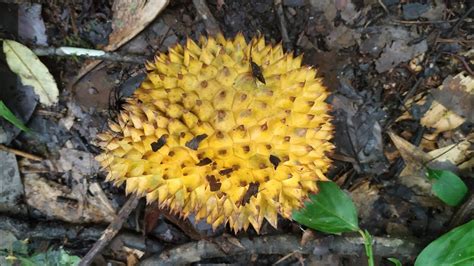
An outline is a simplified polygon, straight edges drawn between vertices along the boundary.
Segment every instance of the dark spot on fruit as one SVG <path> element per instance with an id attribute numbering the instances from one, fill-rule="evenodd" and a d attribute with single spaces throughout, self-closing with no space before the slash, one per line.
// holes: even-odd
<path id="1" fill-rule="evenodd" d="M 308 145 L 306 147 L 306 151 L 309 152 L 313 151 L 314 149 L 312 146 Z"/>
<path id="2" fill-rule="evenodd" d="M 259 186 L 259 182 L 254 182 L 249 184 L 249 187 L 247 191 L 244 195 L 241 201 L 241 205 L 244 206 L 249 203 L 252 196 L 256 196 L 256 195 L 258 192 Z"/>
<path id="3" fill-rule="evenodd" d="M 184 138 L 186 136 L 185 132 L 181 132 L 180 135 L 181 138 Z"/>
<path id="4" fill-rule="evenodd" d="M 285 136 L 284 139 L 286 142 L 289 142 L 291 138 L 290 136 Z"/>
<path id="5" fill-rule="evenodd" d="M 193 150 L 197 150 L 199 146 L 199 145 L 207 136 L 207 134 L 196 135 L 193 139 L 189 140 L 191 141 L 186 142 L 185 146 Z"/>
<path id="6" fill-rule="evenodd" d="M 267 167 L 265 163 L 260 163 L 259 166 L 260 169 L 265 169 Z"/>
<path id="7" fill-rule="evenodd" d="M 266 149 L 271 150 L 272 146 L 269 144 L 267 144 L 265 145 Z"/>
<path id="8" fill-rule="evenodd" d="M 242 94 L 240 97 L 241 102 L 242 101 L 245 101 L 247 99 L 247 95 L 246 94 Z"/>
<path id="9" fill-rule="evenodd" d="M 221 185 L 221 183 L 216 179 L 214 175 L 208 175 L 207 174 L 206 179 L 209 183 L 211 192 L 212 191 L 218 191 L 220 189 Z"/>
<path id="10" fill-rule="evenodd" d="M 153 152 L 155 152 L 159 150 L 161 148 L 166 144 L 166 141 L 167 135 L 163 135 L 155 142 L 151 143 L 151 147 Z"/>
<path id="11" fill-rule="evenodd" d="M 219 130 L 216 134 L 216 137 L 220 139 L 224 138 L 224 134 L 220 131 Z"/>
<path id="12" fill-rule="evenodd" d="M 238 130 L 243 131 L 245 130 L 245 126 L 243 125 L 239 125 L 237 128 Z"/>
<path id="13" fill-rule="evenodd" d="M 309 107 L 311 107 L 316 103 L 313 101 L 308 101 L 307 103 Z"/>
<path id="14" fill-rule="evenodd" d="M 168 156 L 172 157 L 173 155 L 174 157 L 175 153 L 174 151 L 170 151 L 168 154 Z"/>
<path id="15" fill-rule="evenodd" d="M 198 99 L 197 101 L 196 99 L 196 105 L 201 106 L 202 105 L 202 101 Z"/>
<path id="16" fill-rule="evenodd" d="M 226 96 L 226 91 L 223 91 L 219 93 L 219 97 L 221 98 L 225 98 Z"/>
<path id="17" fill-rule="evenodd" d="M 218 151 L 218 154 L 221 155 L 226 155 L 227 153 L 228 152 L 224 149 L 222 149 Z"/>
<path id="18" fill-rule="evenodd" d="M 208 84 L 208 82 L 206 81 L 202 81 L 201 84 L 202 89 L 203 88 L 207 88 Z"/>
<path id="19" fill-rule="evenodd" d="M 178 79 L 181 80 L 183 79 L 183 76 L 180 72 L 177 76 Z"/>
<path id="20" fill-rule="evenodd" d="M 247 182 L 245 181 L 240 181 L 240 186 L 242 187 L 247 186 Z"/>
<path id="21" fill-rule="evenodd" d="M 268 128 L 268 126 L 266 122 L 264 123 L 266 124 L 261 125 L 261 129 L 262 131 L 266 131 Z"/>
<path id="22" fill-rule="evenodd" d="M 246 153 L 248 153 L 250 151 L 250 147 L 247 145 L 246 145 L 242 147 L 243 151 Z"/>
<path id="23" fill-rule="evenodd" d="M 206 157 L 206 158 L 200 160 L 196 165 L 199 166 L 204 166 L 209 164 L 213 162 L 212 161 L 211 159 Z"/>
<path id="24" fill-rule="evenodd" d="M 281 161 L 277 156 L 271 155 L 269 157 L 270 162 L 271 162 L 275 169 L 277 168 Z"/>
<path id="25" fill-rule="evenodd" d="M 307 115 L 308 120 L 312 120 L 315 116 L 316 115 L 310 114 Z"/>
<path id="26" fill-rule="evenodd" d="M 265 176 L 264 181 L 267 182 L 271 179 L 270 178 L 269 176 Z"/>
<path id="27" fill-rule="evenodd" d="M 225 168 L 227 169 L 220 170 L 219 173 L 221 175 L 228 175 L 234 171 L 234 169 L 232 168 Z"/>
<path id="28" fill-rule="evenodd" d="M 221 121 L 225 118 L 226 114 L 227 113 L 223 110 L 218 110 L 217 115 L 219 121 Z"/>

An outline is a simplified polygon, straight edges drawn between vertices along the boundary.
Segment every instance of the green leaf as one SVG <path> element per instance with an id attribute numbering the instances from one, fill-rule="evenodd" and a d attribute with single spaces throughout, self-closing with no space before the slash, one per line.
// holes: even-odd
<path id="1" fill-rule="evenodd" d="M 447 266 L 451 265 L 462 266 L 470 266 L 474 265 L 474 220 L 473 220 L 465 224 L 454 229 L 440 237 L 431 243 L 420 253 L 415 262 L 415 266 L 423 266 L 428 265 L 433 266 L 440 265 Z"/>
<path id="2" fill-rule="evenodd" d="M 394 264 L 396 266 L 402 266 L 402 263 L 400 262 L 401 261 L 395 258 L 387 258 L 387 260 L 388 260 Z"/>
<path id="3" fill-rule="evenodd" d="M 313 229 L 328 233 L 338 234 L 344 232 L 356 231 L 359 230 L 357 214 L 354 204 L 348 195 L 341 190 L 334 182 L 318 182 L 319 193 L 310 196 L 311 201 L 306 204 L 304 208 L 293 213 L 293 219 L 299 223 L 307 226 Z"/>
<path id="4" fill-rule="evenodd" d="M 439 170 L 427 168 L 427 172 L 428 178 L 434 180 L 432 187 L 432 191 L 434 195 L 435 195 L 448 205 L 455 206 L 461 203 L 467 194 L 468 190 L 467 186 L 465 184 L 457 175 L 450 171 L 446 170 Z"/>
<path id="5" fill-rule="evenodd" d="M 30 132 L 30 129 L 24 125 L 22 121 L 13 114 L 9 108 L 5 105 L 3 101 L 0 100 L 0 116 L 2 117 L 20 129 L 26 132 Z"/>

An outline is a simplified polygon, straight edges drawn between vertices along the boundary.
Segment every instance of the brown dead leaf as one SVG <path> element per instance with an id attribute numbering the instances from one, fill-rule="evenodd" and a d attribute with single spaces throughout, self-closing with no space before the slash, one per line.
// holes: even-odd
<path id="1" fill-rule="evenodd" d="M 392 141 L 399 151 L 401 156 L 406 164 L 406 167 L 411 167 L 411 174 L 414 174 L 422 176 L 424 175 L 424 164 L 428 163 L 432 158 L 432 157 L 419 148 L 415 146 L 406 140 L 393 133 L 392 131 L 388 133 Z"/>
<path id="2" fill-rule="evenodd" d="M 159 13 L 168 5 L 169 0 L 115 0 L 112 7 L 114 13 L 112 23 L 113 32 L 109 35 L 109 44 L 103 48 L 106 51 L 114 51 L 132 39 L 154 20 Z M 93 69 L 103 61 L 100 60 L 93 60 L 86 64 L 82 67 L 72 83 L 76 82 L 83 76 Z"/>
<path id="3" fill-rule="evenodd" d="M 432 93 L 436 101 L 440 103 L 449 110 L 454 112 L 458 115 L 474 123 L 474 114 L 473 110 L 474 104 L 474 78 L 470 76 L 464 72 L 462 72 L 457 75 L 453 77 L 449 76 L 444 80 L 442 85 Z"/>
<path id="4" fill-rule="evenodd" d="M 431 184 L 426 177 L 425 165 L 432 168 L 447 169 L 456 172 L 462 169 L 456 165 L 467 163 L 472 155 L 471 146 L 471 137 L 469 137 L 464 141 L 426 153 L 420 148 L 415 146 L 392 132 L 388 132 L 390 137 L 399 151 L 406 165 L 400 174 L 399 178 L 401 183 L 411 188 L 424 195 L 431 195 Z"/>
<path id="5" fill-rule="evenodd" d="M 465 122 L 465 119 L 461 117 L 454 112 L 448 109 L 438 102 L 434 101 L 429 109 L 420 120 L 420 124 L 426 127 L 430 128 L 434 128 L 436 130 L 430 135 L 425 137 L 429 139 L 435 138 L 439 133 L 454 129 L 458 127 Z"/>
<path id="6" fill-rule="evenodd" d="M 300 245 L 303 246 L 307 243 L 315 239 L 315 235 L 314 231 L 310 229 L 308 229 L 304 230 L 304 231 L 300 241 Z"/>
<path id="7" fill-rule="evenodd" d="M 86 193 L 82 193 L 78 186 L 71 188 L 59 184 L 45 179 L 36 174 L 26 174 L 24 178 L 25 194 L 26 201 L 28 205 L 44 214 L 45 216 L 73 223 L 94 223 L 111 222 L 116 215 L 108 206 L 104 206 L 102 201 L 95 196 L 91 196 Z"/>

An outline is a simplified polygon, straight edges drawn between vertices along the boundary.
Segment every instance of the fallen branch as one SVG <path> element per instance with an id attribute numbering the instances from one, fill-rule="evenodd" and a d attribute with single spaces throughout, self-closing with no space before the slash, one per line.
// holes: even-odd
<path id="1" fill-rule="evenodd" d="M 18 240 L 31 239 L 43 240 L 72 243 L 81 243 L 98 240 L 106 227 L 99 225 L 86 225 L 71 224 L 60 221 L 38 221 L 26 220 L 15 218 L 5 215 L 0 215 L 0 230 L 8 231 L 14 234 Z M 143 235 L 129 231 L 127 231 L 118 233 L 114 240 L 120 240 L 126 247 L 133 248 L 146 252 L 160 252 L 163 248 L 163 244 L 158 241 L 151 239 L 146 239 Z"/>
<path id="2" fill-rule="evenodd" d="M 221 32 L 219 25 L 217 21 L 212 14 L 209 9 L 207 5 L 205 0 L 193 0 L 193 3 L 195 7 L 197 12 L 203 21 L 205 25 L 206 30 L 209 35 L 215 35 Z"/>
<path id="3" fill-rule="evenodd" d="M 111 61 L 131 63 L 144 64 L 147 58 L 146 56 L 134 55 L 128 55 L 122 54 L 115 52 L 108 52 L 101 50 L 89 49 L 73 47 L 57 47 L 59 48 L 51 47 L 38 47 L 32 49 L 34 53 L 38 56 L 50 56 L 73 57 L 83 57 L 89 59 L 95 59 Z"/>
<path id="4" fill-rule="evenodd" d="M 286 25 L 286 21 L 284 15 L 283 7 L 282 4 L 282 0 L 274 0 L 274 4 L 278 18 L 279 18 L 281 35 L 284 46 L 287 50 L 292 50 L 292 44 L 289 38 L 289 37 Z"/>
<path id="5" fill-rule="evenodd" d="M 236 255 L 265 254 L 278 254 L 283 256 L 296 251 L 304 255 L 311 255 L 320 256 L 332 254 L 358 256 L 364 253 L 364 241 L 361 237 L 353 236 L 329 236 L 309 241 L 303 246 L 300 245 L 300 237 L 293 235 L 275 235 L 273 236 L 267 236 L 255 237 L 251 239 L 248 238 L 234 239 L 230 242 L 227 236 L 222 236 L 212 239 L 194 242 L 181 245 L 168 250 L 144 260 L 141 264 L 145 266 L 158 265 L 178 265 L 194 263 L 205 259 L 225 257 Z M 374 237 L 374 255 L 384 257 L 396 257 L 400 259 L 411 259 L 415 257 L 421 249 L 421 245 L 416 241 L 407 239 L 396 238 Z M 222 248 L 230 246 L 231 244 L 231 248 Z"/>
<path id="6" fill-rule="evenodd" d="M 91 264 L 95 256 L 102 251 L 117 234 L 121 229 L 123 224 L 126 220 L 132 211 L 137 207 L 140 197 L 135 194 L 132 194 L 122 208 L 117 216 L 113 221 L 107 228 L 99 239 L 82 259 L 78 266 L 86 266 Z"/>

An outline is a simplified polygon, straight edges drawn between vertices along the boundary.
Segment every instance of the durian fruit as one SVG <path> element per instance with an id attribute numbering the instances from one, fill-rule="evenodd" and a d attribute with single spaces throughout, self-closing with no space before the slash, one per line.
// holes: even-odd
<path id="1" fill-rule="evenodd" d="M 227 39 L 222 36 L 203 38 L 197 43 L 188 38 L 185 45 L 176 45 L 167 52 L 156 55 L 154 62 L 147 62 L 148 77 L 127 102 L 118 116 L 118 122 L 110 122 L 108 131 L 99 135 L 99 146 L 105 151 L 96 158 L 108 173 L 107 179 L 118 185 L 126 182 L 126 192 L 145 196 L 148 202 L 158 201 L 159 205 L 167 208 L 185 218 L 193 213 L 198 220 L 204 219 L 214 228 L 227 222 L 234 231 L 246 230 L 250 223 L 258 232 L 264 219 L 276 228 L 278 214 L 290 219 L 292 211 L 301 207 L 308 194 L 317 192 L 316 180 L 327 180 L 324 174 L 332 162 L 325 154 L 333 149 L 331 117 L 328 113 L 330 106 L 324 101 L 329 94 L 320 79 L 316 78 L 316 69 L 301 65 L 302 57 L 284 53 L 281 45 L 266 45 L 263 37 L 253 38 L 248 44 L 242 34 L 238 34 L 234 39 Z"/>

